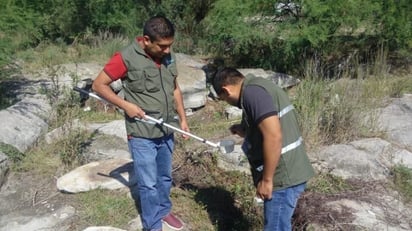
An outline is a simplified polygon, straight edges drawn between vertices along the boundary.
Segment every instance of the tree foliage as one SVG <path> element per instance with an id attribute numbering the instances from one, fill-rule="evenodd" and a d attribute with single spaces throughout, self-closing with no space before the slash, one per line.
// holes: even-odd
<path id="1" fill-rule="evenodd" d="M 219 0 L 207 16 L 208 33 L 213 35 L 207 39 L 212 48 L 222 48 L 218 51 L 223 55 L 231 57 L 238 65 L 251 66 L 261 66 L 275 69 L 279 71 L 293 71 L 302 72 L 306 59 L 315 59 L 326 68 L 336 69 L 337 66 L 355 54 L 365 59 L 382 46 L 386 47 L 390 52 L 402 51 L 410 56 L 412 36 L 411 32 L 412 18 L 411 14 L 412 6 L 405 0 L 359 0 L 337 1 L 330 0 L 280 1 L 262 0 L 244 1 Z M 288 8 L 278 9 L 279 4 L 285 5 L 290 4 Z"/>
<path id="2" fill-rule="evenodd" d="M 110 1 L 106 0 L 40 0 L 36 1 L 24 0 L 0 0 L 0 50 L 0 65 L 8 60 L 15 49 L 23 49 L 30 46 L 36 46 L 44 41 L 70 43 L 87 33 L 96 34 L 102 31 L 121 34 L 131 38 L 141 33 L 142 25 L 148 17 L 159 14 L 167 16 L 174 22 L 178 33 L 175 45 L 176 51 L 194 54 L 211 54 L 228 59 L 230 64 L 247 67 L 262 67 L 290 73 L 301 73 L 307 60 L 312 59 L 325 69 L 335 69 L 344 62 L 356 55 L 360 60 L 368 58 L 383 47 L 393 55 L 411 58 L 412 40 L 411 21 L 412 23 L 412 6 L 408 0 L 350 0 L 344 1 L 322 0 L 276 0 L 190 0 L 186 1 L 174 0 L 139 0 Z M 333 75 L 333 71 L 323 70 Z"/>

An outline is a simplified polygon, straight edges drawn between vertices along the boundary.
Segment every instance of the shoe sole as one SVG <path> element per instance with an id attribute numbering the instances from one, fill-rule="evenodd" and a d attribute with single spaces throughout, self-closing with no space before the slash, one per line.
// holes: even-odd
<path id="1" fill-rule="evenodd" d="M 167 222 L 163 221 L 161 222 L 171 229 L 176 230 L 178 231 L 183 229 L 185 227 L 183 226 L 179 228 L 174 227 L 168 224 Z"/>

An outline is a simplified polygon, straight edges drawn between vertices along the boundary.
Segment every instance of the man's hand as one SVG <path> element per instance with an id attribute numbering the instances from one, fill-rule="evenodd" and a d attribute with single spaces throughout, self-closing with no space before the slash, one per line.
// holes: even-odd
<path id="1" fill-rule="evenodd" d="M 145 118 L 145 112 L 138 106 L 132 103 L 125 101 L 124 106 L 123 108 L 125 112 L 130 118 L 134 118 L 143 119 Z"/>
<path id="2" fill-rule="evenodd" d="M 272 180 L 268 181 L 262 180 L 258 183 L 257 187 L 256 194 L 257 197 L 262 199 L 265 200 L 270 200 L 272 197 L 273 186 L 273 182 Z"/>
<path id="3" fill-rule="evenodd" d="M 245 136 L 245 132 L 243 126 L 240 124 L 234 124 L 236 125 L 232 125 L 229 129 L 233 135 L 234 134 L 235 134 L 241 137 L 244 137 Z"/>
<path id="4" fill-rule="evenodd" d="M 182 121 L 180 124 L 181 129 L 187 132 L 191 132 L 190 131 L 189 127 L 186 121 Z M 182 136 L 186 141 L 189 137 L 190 136 L 183 134 L 182 134 Z"/>

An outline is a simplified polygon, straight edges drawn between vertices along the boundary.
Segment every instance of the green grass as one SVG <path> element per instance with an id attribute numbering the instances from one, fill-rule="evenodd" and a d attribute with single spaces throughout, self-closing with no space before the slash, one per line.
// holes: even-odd
<path id="1" fill-rule="evenodd" d="M 17 163 L 23 160 L 25 156 L 25 154 L 21 152 L 16 148 L 13 146 L 12 145 L 1 142 L 0 143 L 0 151 L 4 153 L 13 163 Z"/>
<path id="2" fill-rule="evenodd" d="M 29 150 L 25 155 L 24 159 L 18 162 L 13 164 L 11 170 L 18 172 L 31 172 L 32 174 L 49 175 L 54 175 L 58 169 L 66 168 L 65 167 L 61 160 L 59 155 L 58 155 L 51 150 L 56 149 L 52 145 L 48 145 L 42 142 L 35 147 Z"/>
<path id="3" fill-rule="evenodd" d="M 207 206 L 205 203 L 196 200 L 196 195 L 200 192 L 197 190 L 183 190 L 179 188 L 172 188 L 171 198 L 173 202 L 173 212 L 177 214 L 182 219 L 187 222 L 190 222 L 190 230 L 196 230 L 211 231 L 215 230 L 213 225 L 209 219 L 209 215 L 207 211 Z"/>
<path id="4" fill-rule="evenodd" d="M 406 201 L 411 202 L 412 200 L 412 169 L 402 165 L 398 165 L 394 167 L 393 166 L 392 172 L 393 180 L 397 191 L 401 192 L 401 193 Z"/>
<path id="5" fill-rule="evenodd" d="M 87 40 L 88 44 L 76 42 L 68 46 L 67 45 L 45 42 L 37 46 L 38 47 L 23 50 L 19 50 L 14 54 L 20 60 L 24 61 L 22 67 L 25 72 L 32 73 L 37 71 L 45 67 L 69 63 L 88 63 L 88 62 L 104 64 L 114 53 L 129 42 L 128 38 L 113 35 L 107 32 L 94 36 L 90 36 L 82 40 Z"/>
<path id="6" fill-rule="evenodd" d="M 317 175 L 308 182 L 308 186 L 307 190 L 309 191 L 322 193 L 327 194 L 335 194 L 352 188 L 351 187 L 345 180 L 340 177 L 338 177 L 328 173 L 322 173 Z"/>
<path id="7" fill-rule="evenodd" d="M 24 158 L 22 158 L 17 162 L 14 163 L 13 168 L 17 171 L 30 171 L 42 174 L 54 174 L 59 169 L 71 169 L 80 165 L 84 164 L 84 151 L 87 146 L 89 141 L 93 135 L 82 129 L 68 126 L 66 131 L 63 131 L 62 136 L 48 144 L 44 141 L 39 142 L 36 146 L 32 148 L 24 154 Z"/>
<path id="8" fill-rule="evenodd" d="M 76 195 L 80 206 L 79 210 L 82 223 L 84 223 L 88 226 L 111 226 L 124 229 L 128 229 L 127 224 L 133 219 L 137 217 L 137 211 L 133 201 L 124 190 L 115 191 L 105 190 L 94 190 Z"/>

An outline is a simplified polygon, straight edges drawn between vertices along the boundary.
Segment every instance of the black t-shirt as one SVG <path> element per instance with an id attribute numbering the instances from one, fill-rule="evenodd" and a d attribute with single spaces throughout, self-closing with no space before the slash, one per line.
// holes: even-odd
<path id="1" fill-rule="evenodd" d="M 276 115 L 278 114 L 278 110 L 276 107 L 270 94 L 262 87 L 254 85 L 249 85 L 251 86 L 246 86 L 243 92 L 243 106 L 245 110 L 248 117 L 252 120 L 257 126 L 261 121 L 270 116 Z"/>

